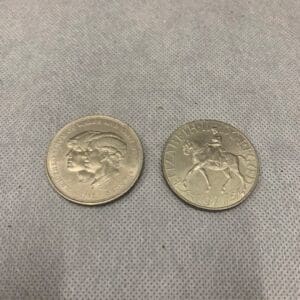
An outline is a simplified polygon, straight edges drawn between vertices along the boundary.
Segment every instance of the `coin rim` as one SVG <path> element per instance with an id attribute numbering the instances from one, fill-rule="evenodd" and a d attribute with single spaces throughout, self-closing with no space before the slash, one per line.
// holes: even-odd
<path id="1" fill-rule="evenodd" d="M 228 123 L 222 121 L 211 119 L 200 119 L 185 123 L 179 126 L 174 130 L 172 132 L 165 143 L 163 152 L 162 157 L 162 171 L 166 182 L 171 191 L 180 199 L 186 203 L 195 207 L 201 209 L 208 211 L 222 211 L 233 208 L 237 206 L 246 200 L 252 193 L 255 189 L 258 183 L 260 175 L 260 166 L 261 168 L 260 159 L 258 153 L 253 143 L 249 140 L 248 136 L 239 129 L 232 125 Z M 177 131 L 182 127 L 195 122 L 201 122 L 199 121 L 211 122 L 215 122 L 232 127 L 242 134 L 253 148 L 256 156 L 257 162 L 257 171 L 255 180 L 251 188 L 246 195 L 242 197 L 239 201 L 229 206 L 218 208 L 213 208 L 200 205 L 194 203 L 178 193 L 173 187 L 167 175 L 165 168 L 164 157 L 165 159 L 166 149 L 168 144 L 171 139 L 176 131 Z"/>
<path id="2" fill-rule="evenodd" d="M 139 137 L 135 130 L 129 125 L 127 123 L 108 115 L 89 115 L 84 117 L 78 118 L 70 122 L 65 124 L 54 136 L 48 144 L 46 155 L 46 174 L 51 185 L 54 190 L 61 196 L 65 199 L 74 203 L 86 206 L 93 206 L 104 205 L 113 201 L 123 196 L 130 191 L 137 182 L 142 172 L 144 164 L 144 153 L 143 146 Z M 61 191 L 59 189 L 55 184 L 51 177 L 49 170 L 49 158 L 50 148 L 56 137 L 60 135 L 66 128 L 66 127 L 71 126 L 75 124 L 80 121 L 83 121 L 94 118 L 101 118 L 115 122 L 128 127 L 135 134 L 135 138 L 137 142 L 138 146 L 138 153 L 141 157 L 141 161 L 139 164 L 139 168 L 136 176 L 130 185 L 123 191 L 117 195 L 104 201 L 100 202 L 82 202 L 67 196 Z"/>

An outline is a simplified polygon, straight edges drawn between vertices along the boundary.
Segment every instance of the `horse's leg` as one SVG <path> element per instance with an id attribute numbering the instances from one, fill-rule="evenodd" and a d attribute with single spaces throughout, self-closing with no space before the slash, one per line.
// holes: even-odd
<path id="1" fill-rule="evenodd" d="M 231 171 L 231 169 L 229 168 L 227 168 L 223 170 L 223 174 L 225 175 L 226 179 L 226 180 L 222 187 L 222 191 L 220 192 L 224 193 L 226 190 L 226 186 L 232 178 Z"/>
<path id="2" fill-rule="evenodd" d="M 186 174 L 184 178 L 183 183 L 184 187 L 187 187 L 187 180 L 190 175 L 199 167 L 198 164 L 196 165 L 194 165 Z"/>
<path id="3" fill-rule="evenodd" d="M 202 167 L 200 168 L 199 169 L 200 173 L 202 174 L 205 179 L 207 186 L 207 190 L 208 192 L 211 188 L 211 185 L 207 174 L 205 169 Z"/>
<path id="4" fill-rule="evenodd" d="M 237 166 L 231 169 L 231 170 L 239 179 L 240 180 L 244 190 L 245 187 L 245 179 L 243 175 L 241 173 L 239 167 L 239 165 L 235 165 Z"/>

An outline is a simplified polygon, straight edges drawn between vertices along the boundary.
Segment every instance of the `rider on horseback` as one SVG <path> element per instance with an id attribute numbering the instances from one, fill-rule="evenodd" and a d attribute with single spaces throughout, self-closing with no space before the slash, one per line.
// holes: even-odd
<path id="1" fill-rule="evenodd" d="M 211 129 L 213 136 L 210 141 L 210 142 L 207 143 L 207 147 L 209 148 L 210 152 L 210 161 L 215 163 L 219 167 L 224 159 L 226 159 L 226 155 L 223 155 L 227 152 L 226 151 L 222 144 L 222 137 L 217 133 L 219 133 L 216 127 Z"/>

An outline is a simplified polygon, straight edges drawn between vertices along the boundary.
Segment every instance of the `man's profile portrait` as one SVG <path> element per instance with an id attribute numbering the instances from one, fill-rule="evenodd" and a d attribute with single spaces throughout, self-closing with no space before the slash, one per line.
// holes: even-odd
<path id="1" fill-rule="evenodd" d="M 93 186 L 100 186 L 108 182 L 114 175 L 118 174 L 121 162 L 125 157 L 127 150 L 126 144 L 122 139 L 122 138 L 115 134 L 110 132 L 88 131 L 79 134 L 69 140 L 68 145 L 69 151 L 67 154 L 67 169 L 71 172 L 76 172 L 80 182 L 88 182 Z"/>

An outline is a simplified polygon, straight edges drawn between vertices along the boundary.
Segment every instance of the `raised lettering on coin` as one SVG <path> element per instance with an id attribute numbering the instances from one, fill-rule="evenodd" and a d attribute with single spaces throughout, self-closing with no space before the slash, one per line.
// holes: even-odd
<path id="1" fill-rule="evenodd" d="M 163 156 L 163 170 L 166 180 L 173 191 L 181 198 L 188 203 L 204 209 L 215 210 L 223 210 L 237 205 L 243 201 L 253 190 L 257 182 L 259 171 L 259 166 L 257 154 L 253 146 L 243 133 L 230 125 L 219 121 L 207 120 L 199 120 L 183 125 L 173 132 L 166 144 L 165 150 Z"/>
<path id="2" fill-rule="evenodd" d="M 119 197 L 125 193 L 133 186 L 140 174 L 143 162 L 143 153 L 141 144 L 135 132 L 127 125 L 118 120 L 105 116 L 93 116 L 80 119 L 73 122 L 64 127 L 56 136 L 50 144 L 47 159 L 47 169 L 49 178 L 55 189 L 63 196 L 67 199 L 80 204 L 89 205 L 94 205 L 106 203 Z"/>

